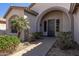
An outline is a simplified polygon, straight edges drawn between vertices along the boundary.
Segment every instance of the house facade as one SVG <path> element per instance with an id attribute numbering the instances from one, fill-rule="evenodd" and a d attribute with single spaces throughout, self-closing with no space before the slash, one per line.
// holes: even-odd
<path id="1" fill-rule="evenodd" d="M 6 19 L 5 19 L 1 17 L 0 18 L 0 34 L 5 34 L 6 26 Z"/>
<path id="2" fill-rule="evenodd" d="M 4 31 L 5 29 L 6 31 L 6 19 L 2 18 L 0 18 L 0 30 Z M 0 31 L 0 33 L 1 33 L 1 32 Z"/>
<path id="3" fill-rule="evenodd" d="M 42 32 L 44 36 L 50 36 L 54 37 L 58 35 L 59 32 L 72 32 L 73 38 L 78 44 L 79 42 L 79 35 L 78 37 L 79 31 L 79 25 L 78 21 L 79 23 L 79 18 L 78 16 L 79 12 L 79 8 L 77 3 L 32 3 L 29 7 L 25 7 L 11 6 L 5 15 L 4 18 L 6 18 L 7 22 L 7 24 L 6 29 L 7 33 L 14 33 L 12 32 L 16 33 L 16 31 L 12 30 L 11 23 L 10 25 L 10 20 L 11 20 L 18 16 L 20 17 L 24 17 L 25 19 L 27 18 L 29 20 L 30 24 L 30 32 Z M 25 35 L 24 30 L 21 34 L 21 38 L 24 39 Z"/>

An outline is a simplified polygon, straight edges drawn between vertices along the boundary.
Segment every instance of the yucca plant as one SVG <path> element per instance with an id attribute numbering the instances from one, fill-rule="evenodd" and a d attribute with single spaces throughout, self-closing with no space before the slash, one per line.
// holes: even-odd
<path id="1" fill-rule="evenodd" d="M 18 37 L 20 37 L 21 32 L 24 30 L 28 30 L 30 28 L 29 24 L 30 24 L 28 20 L 29 19 L 25 19 L 22 17 L 18 17 L 16 18 L 12 20 L 11 19 L 11 23 L 12 25 L 17 27 L 17 32 L 18 30 L 17 34 L 18 32 Z"/>

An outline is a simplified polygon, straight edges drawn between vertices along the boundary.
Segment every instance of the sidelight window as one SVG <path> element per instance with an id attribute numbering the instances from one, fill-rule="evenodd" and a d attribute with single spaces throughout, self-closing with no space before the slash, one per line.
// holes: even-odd
<path id="1" fill-rule="evenodd" d="M 58 18 L 56 21 L 56 32 L 59 32 L 59 26 L 60 22 Z"/>
<path id="2" fill-rule="evenodd" d="M 47 28 L 47 23 L 48 22 L 44 21 L 44 32 L 48 31 L 46 30 Z"/>

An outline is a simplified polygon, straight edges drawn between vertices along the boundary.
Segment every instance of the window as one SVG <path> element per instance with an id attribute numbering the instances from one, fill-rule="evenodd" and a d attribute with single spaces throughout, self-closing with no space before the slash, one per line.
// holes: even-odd
<path id="1" fill-rule="evenodd" d="M 9 28 L 11 29 L 11 33 L 17 33 L 17 27 L 12 25 L 11 20 L 15 19 L 19 16 L 16 15 L 14 15 L 10 17 L 9 22 Z"/>
<path id="2" fill-rule="evenodd" d="M 15 26 L 11 26 L 11 33 L 17 33 L 17 27 Z"/>
<path id="3" fill-rule="evenodd" d="M 56 21 L 56 32 L 59 32 L 59 26 L 60 22 L 58 18 Z"/>
<path id="4" fill-rule="evenodd" d="M 47 22 L 45 20 L 44 23 L 44 32 L 48 31 L 46 30 L 47 26 L 46 28 L 47 25 Z"/>

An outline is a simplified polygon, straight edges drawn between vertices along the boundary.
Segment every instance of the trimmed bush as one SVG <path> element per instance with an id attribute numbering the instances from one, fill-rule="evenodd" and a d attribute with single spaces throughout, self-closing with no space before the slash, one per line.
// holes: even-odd
<path id="1" fill-rule="evenodd" d="M 42 34 L 41 32 L 35 32 L 31 34 L 30 33 L 28 41 L 31 42 L 41 38 Z"/>
<path id="2" fill-rule="evenodd" d="M 6 35 L 0 35 L 0 52 L 12 53 L 16 48 L 19 44 L 20 43 L 20 39 L 16 36 Z"/>
<path id="3" fill-rule="evenodd" d="M 71 35 L 72 37 L 71 32 L 60 32 L 59 36 L 57 37 L 59 37 L 57 41 L 60 48 L 63 49 L 68 49 L 72 47 L 72 39 Z"/>
<path id="4" fill-rule="evenodd" d="M 42 35 L 42 33 L 40 32 L 39 32 L 32 33 L 32 36 L 36 39 L 40 39 Z"/>

